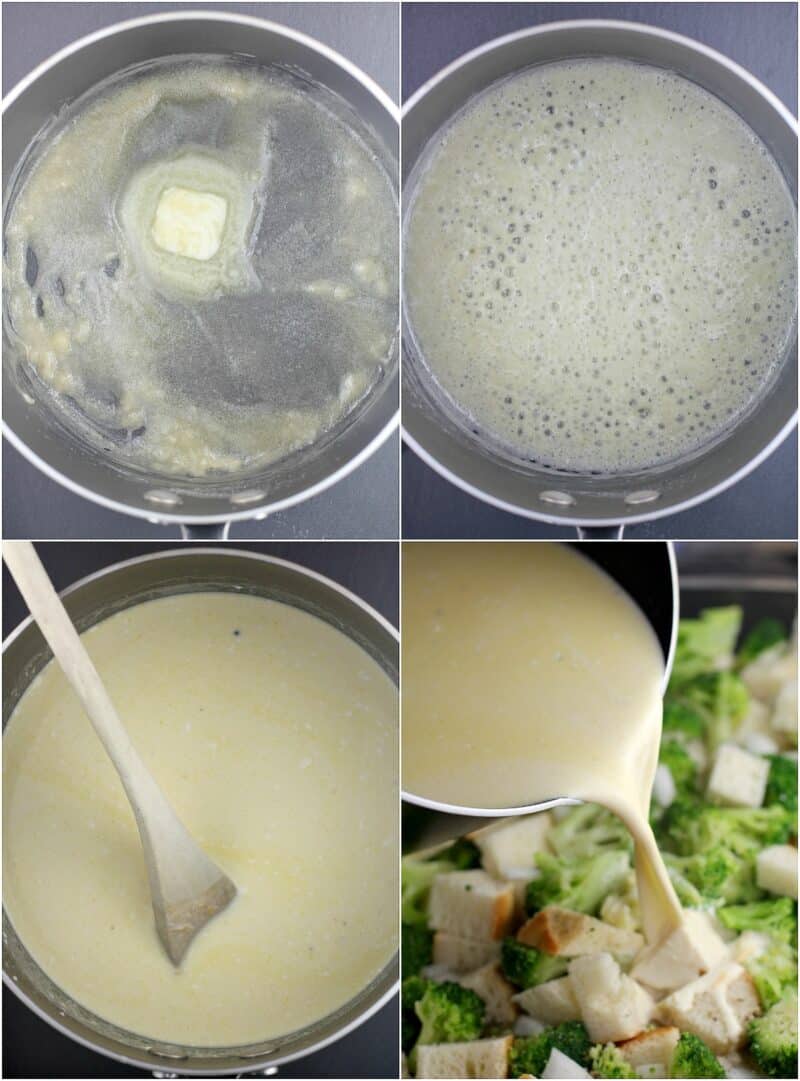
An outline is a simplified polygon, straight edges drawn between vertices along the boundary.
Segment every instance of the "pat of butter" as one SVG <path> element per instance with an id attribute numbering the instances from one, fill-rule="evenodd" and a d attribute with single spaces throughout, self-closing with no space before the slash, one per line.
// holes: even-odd
<path id="1" fill-rule="evenodd" d="M 207 261 L 215 255 L 220 247 L 228 209 L 227 202 L 223 197 L 210 193 L 172 186 L 164 189 L 160 196 L 151 230 L 152 239 L 159 248 L 167 252 L 200 261 Z"/>

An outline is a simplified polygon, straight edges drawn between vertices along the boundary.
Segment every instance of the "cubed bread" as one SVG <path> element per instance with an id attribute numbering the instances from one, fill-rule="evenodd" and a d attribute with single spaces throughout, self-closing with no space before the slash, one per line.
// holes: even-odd
<path id="1" fill-rule="evenodd" d="M 515 996 L 515 1002 L 529 1015 L 549 1025 L 559 1024 L 563 1022 L 581 1020 L 580 1008 L 574 994 L 569 976 L 564 976 L 524 990 Z"/>
<path id="2" fill-rule="evenodd" d="M 715 1054 L 725 1054 L 741 1046 L 745 1039 L 747 1022 L 760 1013 L 760 1003 L 753 981 L 741 964 L 727 960 L 709 972 L 677 990 L 660 1002 L 657 1008 L 657 1016 L 663 1021 L 695 1034 L 705 1041 Z"/>
<path id="3" fill-rule="evenodd" d="M 500 940 L 510 932 L 513 923 L 514 905 L 514 895 L 512 887 L 507 883 L 498 882 L 483 870 L 469 870 L 441 874 L 434 879 L 430 893 L 428 909 L 429 926 L 436 931 L 445 931 L 458 937 L 485 940 Z"/>
<path id="4" fill-rule="evenodd" d="M 619 1050 L 634 1069 L 644 1066 L 657 1064 L 663 1071 L 660 1076 L 669 1077 L 671 1062 L 677 1046 L 680 1035 L 679 1029 L 673 1026 L 662 1026 L 645 1031 L 634 1037 L 619 1044 Z"/>
<path id="5" fill-rule="evenodd" d="M 762 850 L 758 855 L 756 861 L 756 873 L 757 883 L 760 888 L 771 893 L 798 899 L 798 851 L 793 845 L 773 845 Z"/>
<path id="6" fill-rule="evenodd" d="M 453 1043 L 418 1046 L 417 1051 L 416 1078 L 423 1079 L 504 1079 L 508 1077 L 508 1058 L 512 1042 L 512 1036 L 459 1043 Z"/>
<path id="7" fill-rule="evenodd" d="M 623 973 L 615 959 L 607 952 L 574 958 L 569 967 L 571 985 L 580 1009 L 581 1017 L 593 1042 L 606 1043 L 629 1039 L 641 1032 L 652 1017 L 654 1005 L 650 994 L 633 978 Z"/>
<path id="8" fill-rule="evenodd" d="M 482 940 L 465 938 L 437 930 L 433 939 L 433 964 L 444 966 L 456 973 L 465 973 L 470 972 L 500 957 L 501 945 L 499 941 Z"/>
<path id="9" fill-rule="evenodd" d="M 476 831 L 469 836 L 481 851 L 482 867 L 495 878 L 517 878 L 524 874 L 531 877 L 535 868 L 535 853 L 546 849 L 546 835 L 553 822 L 548 811 L 536 814 L 508 819 Z"/>
<path id="10" fill-rule="evenodd" d="M 549 954 L 570 957 L 580 956 L 592 953 L 605 952 L 629 960 L 642 949 L 645 940 L 636 932 L 625 930 L 590 916 L 555 906 L 547 906 L 526 922 L 516 934 L 519 941 Z"/>
<path id="11" fill-rule="evenodd" d="M 769 770 L 769 761 L 762 756 L 731 743 L 722 743 L 718 749 L 708 781 L 706 791 L 707 798 L 712 802 L 727 806 L 756 808 L 761 806 L 764 798 Z"/>
<path id="12" fill-rule="evenodd" d="M 512 1026 L 518 1014 L 518 1007 L 513 999 L 515 989 L 504 976 L 497 962 L 485 965 L 457 980 L 461 985 L 474 991 L 486 1004 L 486 1022 Z"/>
<path id="13" fill-rule="evenodd" d="M 707 914 L 697 910 L 684 910 L 682 924 L 660 943 L 642 950 L 630 972 L 633 977 L 655 991 L 671 991 L 695 979 L 723 960 L 726 953 L 726 944 L 714 928 Z"/>

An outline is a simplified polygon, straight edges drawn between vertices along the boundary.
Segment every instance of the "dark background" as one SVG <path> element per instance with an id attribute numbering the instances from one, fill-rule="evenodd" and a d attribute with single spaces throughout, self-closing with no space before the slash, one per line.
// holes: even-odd
<path id="1" fill-rule="evenodd" d="M 797 108 L 797 6 L 793 3 L 765 3 L 403 3 L 402 8 L 402 83 L 404 100 L 447 64 L 484 42 L 523 28 L 554 21 L 582 18 L 605 18 L 647 23 L 699 40 L 738 62 L 767 85 L 796 116 Z M 728 491 L 696 507 L 662 519 L 626 527 L 625 535 L 633 539 L 689 537 L 696 538 L 793 538 L 797 536 L 797 434 L 795 430 L 762 465 Z M 500 511 L 476 499 L 447 482 L 404 445 L 402 455 L 402 520 L 404 537 L 545 538 L 575 538 L 574 528 L 553 526 Z"/>
<path id="2" fill-rule="evenodd" d="M 86 1078 L 151 1077 L 151 1072 L 137 1070 L 95 1053 L 57 1032 L 27 1008 L 7 987 L 3 987 L 3 1078 Z M 244 543 L 231 546 L 275 556 L 300 564 L 325 575 L 350 589 L 397 626 L 398 618 L 399 588 L 398 545 L 392 542 L 340 543 Z M 279 1078 L 370 1078 L 397 1077 L 399 1040 L 398 1001 L 396 996 L 380 1011 L 349 1035 L 316 1053 L 277 1068 Z M 186 545 L 143 543 L 51 543 L 37 543 L 37 550 L 57 589 L 62 589 L 86 575 L 123 560 L 160 550 L 173 549 Z M 3 565 L 3 634 L 4 638 L 29 613 L 7 571 Z"/>
<path id="3" fill-rule="evenodd" d="M 230 532 L 234 538 L 397 538 L 399 531 L 399 436 L 395 432 L 361 467 L 316 497 L 267 518 L 234 523 Z M 179 536 L 179 527 L 155 524 L 110 510 L 75 495 L 51 480 L 5 441 L 3 445 L 3 535 L 13 538 L 55 538 L 159 539 Z M 193 10 L 232 11 L 275 21 L 313 36 L 342 54 L 373 78 L 396 102 L 399 98 L 399 21 L 396 3 L 193 3 L 187 5 Z M 58 49 L 95 30 L 130 18 L 187 7 L 177 3 L 72 3 L 8 2 L 2 4 L 3 38 L 3 93 L 7 92 L 34 67 Z"/>

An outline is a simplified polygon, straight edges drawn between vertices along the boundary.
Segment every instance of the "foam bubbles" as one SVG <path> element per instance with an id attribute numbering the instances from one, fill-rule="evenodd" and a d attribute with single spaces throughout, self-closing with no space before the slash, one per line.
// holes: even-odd
<path id="1" fill-rule="evenodd" d="M 790 195 L 774 162 L 749 128 L 719 100 L 674 73 L 621 61 L 587 60 L 541 66 L 493 87 L 456 119 L 434 147 L 409 216 L 405 254 L 407 311 L 423 355 L 437 381 L 476 426 L 517 455 L 558 468 L 621 473 L 682 457 L 715 438 L 747 410 L 771 379 L 785 354 L 795 314 L 795 215 Z"/>

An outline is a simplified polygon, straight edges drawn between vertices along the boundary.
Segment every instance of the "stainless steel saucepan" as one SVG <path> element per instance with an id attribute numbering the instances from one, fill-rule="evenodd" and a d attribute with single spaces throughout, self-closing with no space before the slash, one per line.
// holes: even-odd
<path id="1" fill-rule="evenodd" d="M 664 674 L 662 682 L 662 694 L 666 689 L 672 668 L 676 648 L 679 618 L 679 585 L 674 549 L 671 542 L 627 542 L 624 546 L 592 541 L 574 545 L 579 551 L 613 579 L 636 603 L 648 620 L 657 636 L 664 658 Z M 486 819 L 538 812 L 556 806 L 579 802 L 568 797 L 561 797 L 534 804 L 502 808 L 477 808 L 455 805 L 422 797 L 403 788 L 402 797 L 405 802 L 457 817 L 451 820 L 441 819 L 434 840 L 438 841 L 456 836 L 486 825 Z M 433 843 L 430 833 L 427 840 Z"/>
<path id="2" fill-rule="evenodd" d="M 9 346 L 4 340 L 3 416 L 5 436 L 29 461 L 66 488 L 111 509 L 162 523 L 178 523 L 193 533 L 221 534 L 231 521 L 263 517 L 320 493 L 363 463 L 394 432 L 399 420 L 398 345 L 377 387 L 344 423 L 319 441 L 258 472 L 209 481 L 178 481 L 170 477 L 119 468 L 79 443 L 49 412 L 35 405 L 23 382 L 14 375 Z M 19 163 L 34 138 L 61 107 L 112 74 L 135 63 L 182 54 L 242 55 L 301 75 L 335 93 L 357 115 L 371 136 L 372 148 L 396 184 L 399 136 L 399 110 L 384 91 L 357 67 L 326 46 L 286 27 L 242 15 L 190 11 L 146 17 L 121 23 L 77 41 L 45 61 L 11 91 L 4 105 L 4 200 Z"/>
<path id="3" fill-rule="evenodd" d="M 236 591 L 275 599 L 308 611 L 336 627 L 365 649 L 397 683 L 399 663 L 399 637 L 395 629 L 381 616 L 348 590 L 312 571 L 275 558 L 229 548 L 191 547 L 133 559 L 110 567 L 77 582 L 61 594 L 71 618 L 82 631 L 118 611 L 154 597 L 201 590 Z M 107 1023 L 67 996 L 52 982 L 28 952 L 3 911 L 3 975 L 6 985 L 32 1010 L 60 1032 L 99 1053 L 140 1068 L 186 1076 L 222 1076 L 262 1070 L 302 1056 L 343 1037 L 377 1011 L 396 990 L 400 965 L 396 955 L 360 994 L 331 1015 L 296 1032 L 256 1044 L 236 1048 L 186 1047 L 148 1039 Z M 3 724 L 7 722 L 21 696 L 51 656 L 37 625 L 28 617 L 9 637 L 3 646 Z"/>
<path id="4" fill-rule="evenodd" d="M 619 536 L 623 526 L 672 514 L 715 496 L 754 469 L 780 444 L 796 423 L 797 391 L 797 337 L 769 391 L 735 427 L 716 442 L 687 459 L 625 475 L 576 474 L 508 460 L 478 439 L 446 404 L 413 346 L 410 333 L 403 333 L 403 436 L 416 453 L 442 476 L 470 494 L 503 510 L 555 524 L 570 524 L 598 535 Z M 709 47 L 670 32 L 640 24 L 592 20 L 555 23 L 513 33 L 478 48 L 449 65 L 417 91 L 403 109 L 403 206 L 410 207 L 426 147 L 465 104 L 496 81 L 533 65 L 572 58 L 599 56 L 625 58 L 676 71 L 722 99 L 745 120 L 774 156 L 796 200 L 797 184 L 797 124 L 782 103 L 750 73 Z"/>

